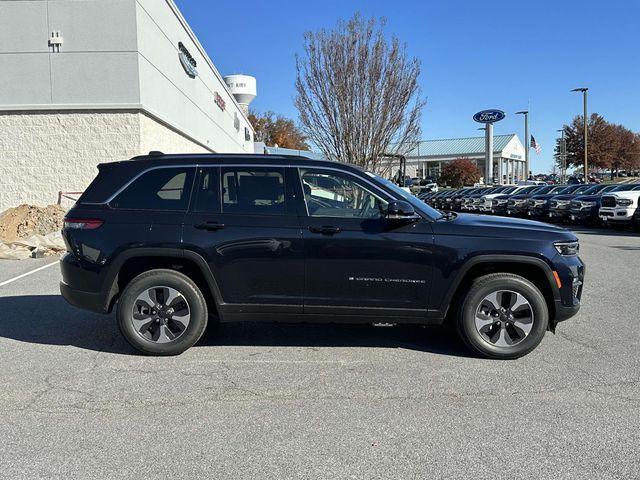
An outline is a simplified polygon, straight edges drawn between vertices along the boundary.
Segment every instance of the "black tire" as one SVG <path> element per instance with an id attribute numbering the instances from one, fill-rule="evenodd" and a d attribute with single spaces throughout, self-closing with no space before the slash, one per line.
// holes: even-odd
<path id="1" fill-rule="evenodd" d="M 457 325 L 459 335 L 467 346 L 476 353 L 488 358 L 501 359 L 513 359 L 521 357 L 534 350 L 542 340 L 547 329 L 549 318 L 548 308 L 544 296 L 534 284 L 520 276 L 508 273 L 496 273 L 480 277 L 473 281 L 462 301 L 462 305 L 459 311 Z M 486 296 L 501 290 L 506 290 L 518 293 L 524 297 L 531 307 L 533 324 L 528 334 L 518 343 L 507 346 L 495 346 L 476 327 L 476 314 Z"/>
<path id="2" fill-rule="evenodd" d="M 116 313 L 118 324 L 121 332 L 130 345 L 140 352 L 148 355 L 165 356 L 180 354 L 195 344 L 202 336 L 207 326 L 208 314 L 206 300 L 197 285 L 188 277 L 181 273 L 166 269 L 157 269 L 142 273 L 133 279 L 124 290 L 119 300 Z M 187 303 L 190 317 L 188 324 L 176 337 L 165 343 L 160 343 L 144 337 L 134 326 L 133 310 L 139 295 L 155 287 L 168 287 L 179 292 Z"/>

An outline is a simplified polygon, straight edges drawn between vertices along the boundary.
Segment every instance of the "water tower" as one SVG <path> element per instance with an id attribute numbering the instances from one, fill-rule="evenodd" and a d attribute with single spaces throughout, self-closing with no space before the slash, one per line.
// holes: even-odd
<path id="1" fill-rule="evenodd" d="M 225 83 L 245 114 L 248 113 L 248 107 L 249 105 L 257 95 L 256 78 L 248 75 L 236 74 L 232 75 L 224 76 Z"/>

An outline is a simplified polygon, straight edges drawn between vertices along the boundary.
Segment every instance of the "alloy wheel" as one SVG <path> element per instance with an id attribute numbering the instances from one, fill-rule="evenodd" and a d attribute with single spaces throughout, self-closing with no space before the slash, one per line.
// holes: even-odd
<path id="1" fill-rule="evenodd" d="M 187 330 L 191 317 L 191 313 L 189 305 L 185 297 L 177 290 L 171 287 L 163 286 L 155 286 L 145 290 L 137 296 L 132 309 L 131 321 L 136 332 L 145 339 L 157 343 L 166 343 L 176 340 Z"/>
<path id="2" fill-rule="evenodd" d="M 531 331 L 534 323 L 533 309 L 528 300 L 520 293 L 509 290 L 497 290 L 485 296 L 476 309 L 475 318 L 475 325 L 483 340 L 496 347 L 510 347 L 523 341 Z"/>

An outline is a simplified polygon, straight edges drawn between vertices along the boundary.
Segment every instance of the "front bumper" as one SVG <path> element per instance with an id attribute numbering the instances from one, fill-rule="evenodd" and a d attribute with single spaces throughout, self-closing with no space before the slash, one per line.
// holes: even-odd
<path id="1" fill-rule="evenodd" d="M 527 211 L 527 215 L 530 217 L 534 217 L 538 218 L 543 217 L 548 217 L 549 211 L 549 207 L 547 206 L 529 206 L 528 210 Z"/>
<path id="2" fill-rule="evenodd" d="M 558 207 L 560 208 L 550 208 L 548 214 L 549 218 L 565 219 L 569 218 L 570 214 L 570 209 L 567 207 L 561 208 L 563 207 Z"/>
<path id="3" fill-rule="evenodd" d="M 604 222 L 632 222 L 635 211 L 635 208 L 613 207 L 601 207 L 599 211 L 599 215 L 600 219 Z"/>
<path id="4" fill-rule="evenodd" d="M 576 315 L 579 311 L 581 306 L 579 302 L 576 304 L 571 306 L 567 306 L 563 305 L 561 301 L 555 301 L 555 315 L 553 320 L 556 322 L 560 322 L 568 319 Z"/>
<path id="5" fill-rule="evenodd" d="M 585 209 L 571 209 L 569 212 L 569 218 L 573 221 L 581 222 L 588 221 L 597 220 L 597 210 L 593 208 L 589 208 Z"/>
<path id="6" fill-rule="evenodd" d="M 522 215 L 526 215 L 528 206 L 525 202 L 525 204 L 520 204 L 508 205 L 506 211 L 508 215 L 516 215 L 514 216 Z"/>

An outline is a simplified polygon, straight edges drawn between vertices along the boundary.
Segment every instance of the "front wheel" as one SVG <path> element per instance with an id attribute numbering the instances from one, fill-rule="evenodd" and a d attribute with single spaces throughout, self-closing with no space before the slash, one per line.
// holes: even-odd
<path id="1" fill-rule="evenodd" d="M 458 332 L 469 348 L 485 357 L 499 359 L 514 359 L 528 354 L 540 343 L 546 332 L 549 314 L 545 298 L 536 286 L 524 278 L 517 275 L 506 273 L 497 273 L 480 277 L 473 282 L 463 302 L 458 319 Z"/>
<path id="2" fill-rule="evenodd" d="M 195 283 L 186 276 L 173 270 L 158 269 L 144 272 L 133 279 L 124 290 L 119 301 L 116 314 L 120 330 L 127 341 L 140 352 L 151 355 L 177 355 L 188 349 L 199 340 L 206 328 L 208 315 L 206 301 L 202 293 Z"/>

